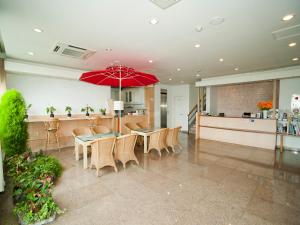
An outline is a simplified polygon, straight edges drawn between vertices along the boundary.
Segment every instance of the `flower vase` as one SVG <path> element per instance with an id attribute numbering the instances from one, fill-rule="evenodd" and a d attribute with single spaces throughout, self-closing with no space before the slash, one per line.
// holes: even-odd
<path id="1" fill-rule="evenodd" d="M 268 117 L 268 110 L 262 110 L 262 117 L 263 119 L 267 119 Z"/>

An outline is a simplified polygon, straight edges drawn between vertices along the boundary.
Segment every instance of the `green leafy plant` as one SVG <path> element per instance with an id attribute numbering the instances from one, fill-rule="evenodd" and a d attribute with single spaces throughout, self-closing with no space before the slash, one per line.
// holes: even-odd
<path id="1" fill-rule="evenodd" d="M 50 114 L 50 116 L 54 116 L 54 112 L 57 110 L 52 106 L 50 106 L 46 108 L 47 115 L 48 114 Z"/>
<path id="2" fill-rule="evenodd" d="M 27 128 L 27 124 L 24 120 L 24 116 L 26 112 L 26 107 L 25 102 L 21 94 L 16 90 L 11 89 L 5 92 L 1 99 L 0 108 L 0 139 L 3 148 L 7 156 L 11 156 L 16 154 L 23 153 L 27 148 L 27 141 L 28 135 Z"/>
<path id="3" fill-rule="evenodd" d="M 71 113 L 72 109 L 70 106 L 66 106 L 65 111 L 67 112 L 67 116 L 70 117 L 71 117 Z"/>
<path id="4" fill-rule="evenodd" d="M 82 107 L 81 112 L 86 112 L 86 116 L 89 116 L 89 112 L 94 112 L 94 109 L 92 108 L 88 105 L 85 105 L 87 106 L 83 108 Z"/>
<path id="5" fill-rule="evenodd" d="M 56 179 L 61 175 L 62 168 L 58 160 L 53 157 L 45 155 L 41 152 L 37 154 L 33 154 L 28 151 L 23 154 L 17 155 L 7 158 L 6 162 L 8 170 L 8 174 L 11 178 L 14 185 L 13 198 L 15 203 L 14 212 L 21 219 L 24 224 L 32 224 L 50 218 L 55 215 L 63 212 L 54 201 L 51 193 Z"/>
<path id="6" fill-rule="evenodd" d="M 72 108 L 70 106 L 66 106 L 65 111 L 69 113 L 70 114 L 71 114 Z"/>
<path id="7" fill-rule="evenodd" d="M 101 107 L 100 112 L 102 115 L 106 115 L 106 108 L 102 108 Z"/>

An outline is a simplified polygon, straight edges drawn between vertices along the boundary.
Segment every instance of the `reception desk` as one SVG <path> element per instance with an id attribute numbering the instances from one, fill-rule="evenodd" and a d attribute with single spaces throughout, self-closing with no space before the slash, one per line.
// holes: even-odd
<path id="1" fill-rule="evenodd" d="M 60 122 L 59 131 L 58 133 L 60 145 L 61 148 L 67 147 L 74 146 L 74 139 L 72 135 L 73 129 L 80 127 L 85 127 L 91 125 L 93 119 L 95 119 L 95 116 L 100 116 L 99 124 L 97 125 L 102 125 L 107 127 L 113 130 L 114 128 L 114 118 L 112 115 L 102 116 L 94 114 L 89 117 L 85 117 L 84 115 L 73 115 L 69 118 L 65 116 L 55 116 L 55 118 L 58 118 Z M 28 143 L 29 147 L 34 151 L 42 150 L 45 149 L 46 138 L 47 132 L 46 133 L 44 122 L 48 121 L 50 120 L 49 116 L 32 116 L 27 119 L 29 136 Z M 49 149 L 56 148 L 56 144 L 49 144 Z"/>
<path id="2" fill-rule="evenodd" d="M 276 145 L 276 120 L 272 119 L 264 119 L 228 117 L 201 116 L 198 112 L 196 119 L 196 139 L 206 139 L 224 142 L 243 145 L 274 150 Z"/>

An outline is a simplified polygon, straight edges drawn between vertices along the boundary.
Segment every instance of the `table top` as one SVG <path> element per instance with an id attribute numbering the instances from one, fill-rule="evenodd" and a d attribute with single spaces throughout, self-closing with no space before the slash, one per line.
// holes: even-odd
<path id="1" fill-rule="evenodd" d="M 111 133 L 106 133 L 91 135 L 84 135 L 76 136 L 76 138 L 78 138 L 80 140 L 84 142 L 89 142 L 100 138 L 104 138 L 115 137 L 121 136 L 121 134 L 116 132 L 109 132 Z"/>

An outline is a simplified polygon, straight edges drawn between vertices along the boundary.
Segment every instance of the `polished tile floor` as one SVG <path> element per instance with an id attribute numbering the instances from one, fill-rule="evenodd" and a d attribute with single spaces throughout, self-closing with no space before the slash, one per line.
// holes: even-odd
<path id="1" fill-rule="evenodd" d="M 95 177 L 95 170 L 83 170 L 82 161 L 76 162 L 71 148 L 58 152 L 54 151 L 50 153 L 60 159 L 64 169 L 63 175 L 58 181 L 53 194 L 60 206 L 67 210 L 52 224 L 89 225 L 117 225 L 121 224 L 132 225 L 164 224 L 205 225 L 279 225 L 300 224 L 300 155 L 293 152 L 287 151 L 282 154 L 271 151 L 204 140 L 195 143 L 194 135 L 181 134 L 181 142 L 184 149 L 173 154 L 164 154 L 160 159 L 155 151 L 144 155 L 141 148 L 136 150 L 140 165 L 129 163 L 125 171 L 119 163 L 119 173 L 114 173 L 113 169 L 107 168 L 102 171 L 101 177 Z M 11 199 L 6 192 L 0 196 L 0 221 L 6 221 L 7 225 L 17 224 L 10 212 L 11 208 Z"/>

